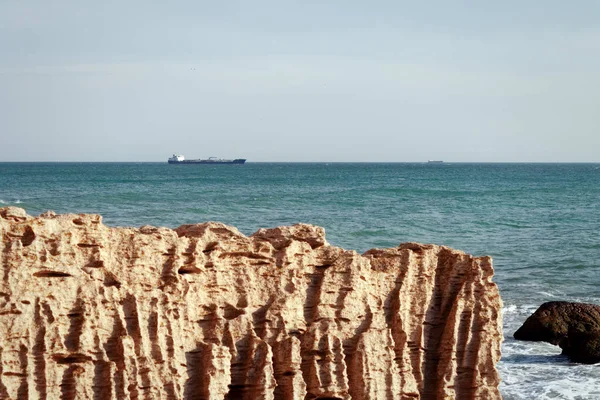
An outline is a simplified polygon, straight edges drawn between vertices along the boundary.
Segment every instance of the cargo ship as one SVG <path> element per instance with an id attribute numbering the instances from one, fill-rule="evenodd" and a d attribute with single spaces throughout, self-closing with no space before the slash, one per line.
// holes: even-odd
<path id="1" fill-rule="evenodd" d="M 210 157 L 207 159 L 187 159 L 182 155 L 173 154 L 173 156 L 168 159 L 168 164 L 244 164 L 246 161 L 246 159 L 222 159 L 215 157 Z"/>

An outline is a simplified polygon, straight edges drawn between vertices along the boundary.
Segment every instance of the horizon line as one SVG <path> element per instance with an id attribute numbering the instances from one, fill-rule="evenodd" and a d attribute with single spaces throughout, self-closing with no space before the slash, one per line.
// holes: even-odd
<path id="1" fill-rule="evenodd" d="M 423 161 L 246 161 L 246 164 L 277 163 L 282 164 L 321 164 L 325 163 L 330 164 L 417 164 L 433 164 L 429 161 L 434 161 L 435 164 L 525 164 L 598 164 L 600 161 L 453 161 L 431 160 Z M 38 160 L 32 161 L 17 160 L 7 161 L 0 160 L 0 164 L 19 163 L 79 163 L 83 164 L 104 163 L 111 163 L 130 164 L 141 163 L 164 164 L 169 164 L 165 161 L 89 161 L 71 160 L 67 161 L 61 160 L 48 160 L 42 161 Z"/>

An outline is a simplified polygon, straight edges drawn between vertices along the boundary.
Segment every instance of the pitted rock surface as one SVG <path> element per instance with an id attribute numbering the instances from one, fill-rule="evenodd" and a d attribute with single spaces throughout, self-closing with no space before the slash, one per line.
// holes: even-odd
<path id="1" fill-rule="evenodd" d="M 235 228 L 218 223 L 188 225 L 173 229 L 145 226 L 138 229 L 105 227 L 99 215 L 59 215 L 49 212 L 33 218 L 20 208 L 0 208 L 0 263 L 2 270 L 0 293 L 0 398 L 95 399 L 435 399 L 499 399 L 497 364 L 500 357 L 501 331 L 501 304 L 490 257 L 474 257 L 447 247 L 409 243 L 394 248 L 370 250 L 363 254 L 328 245 L 323 228 L 303 224 L 260 230 L 247 238 Z"/>

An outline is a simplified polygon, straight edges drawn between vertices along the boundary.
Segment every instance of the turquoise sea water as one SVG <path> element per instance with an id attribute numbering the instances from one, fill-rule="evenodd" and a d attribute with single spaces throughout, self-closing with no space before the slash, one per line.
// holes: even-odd
<path id="1" fill-rule="evenodd" d="M 219 221 L 235 226 L 247 235 L 261 228 L 305 222 L 325 227 L 329 243 L 362 252 L 373 247 L 392 247 L 407 241 L 443 244 L 477 255 L 491 255 L 494 259 L 495 275 L 504 303 L 504 334 L 503 357 L 499 367 L 503 380 L 501 388 L 505 399 L 577 399 L 600 398 L 600 366 L 586 366 L 569 363 L 556 346 L 512 341 L 512 334 L 542 302 L 554 300 L 600 302 L 600 164 L 468 164 L 286 163 L 249 163 L 241 165 L 170 165 L 166 163 L 0 163 L 0 206 L 13 205 L 25 208 L 32 216 L 51 209 L 59 213 L 98 213 L 104 217 L 104 223 L 111 226 L 139 226 L 148 224 L 175 227 L 185 223 Z"/>

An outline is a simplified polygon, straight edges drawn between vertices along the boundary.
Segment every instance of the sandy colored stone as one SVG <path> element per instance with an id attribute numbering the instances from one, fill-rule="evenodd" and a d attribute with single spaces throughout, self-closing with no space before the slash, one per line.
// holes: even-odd
<path id="1" fill-rule="evenodd" d="M 474 257 L 446 247 L 408 243 L 395 248 L 370 250 L 362 255 L 327 244 L 324 229 L 306 224 L 260 230 L 248 238 L 234 228 L 216 222 L 182 226 L 174 230 L 145 226 L 138 229 L 105 227 L 99 215 L 59 215 L 49 212 L 33 218 L 20 209 L 9 207 L 0 209 L 0 263 L 2 267 L 0 289 L 0 398 L 60 399 L 436 399 L 499 399 L 499 378 L 495 366 L 500 357 L 501 331 L 501 304 L 490 257 Z"/>

